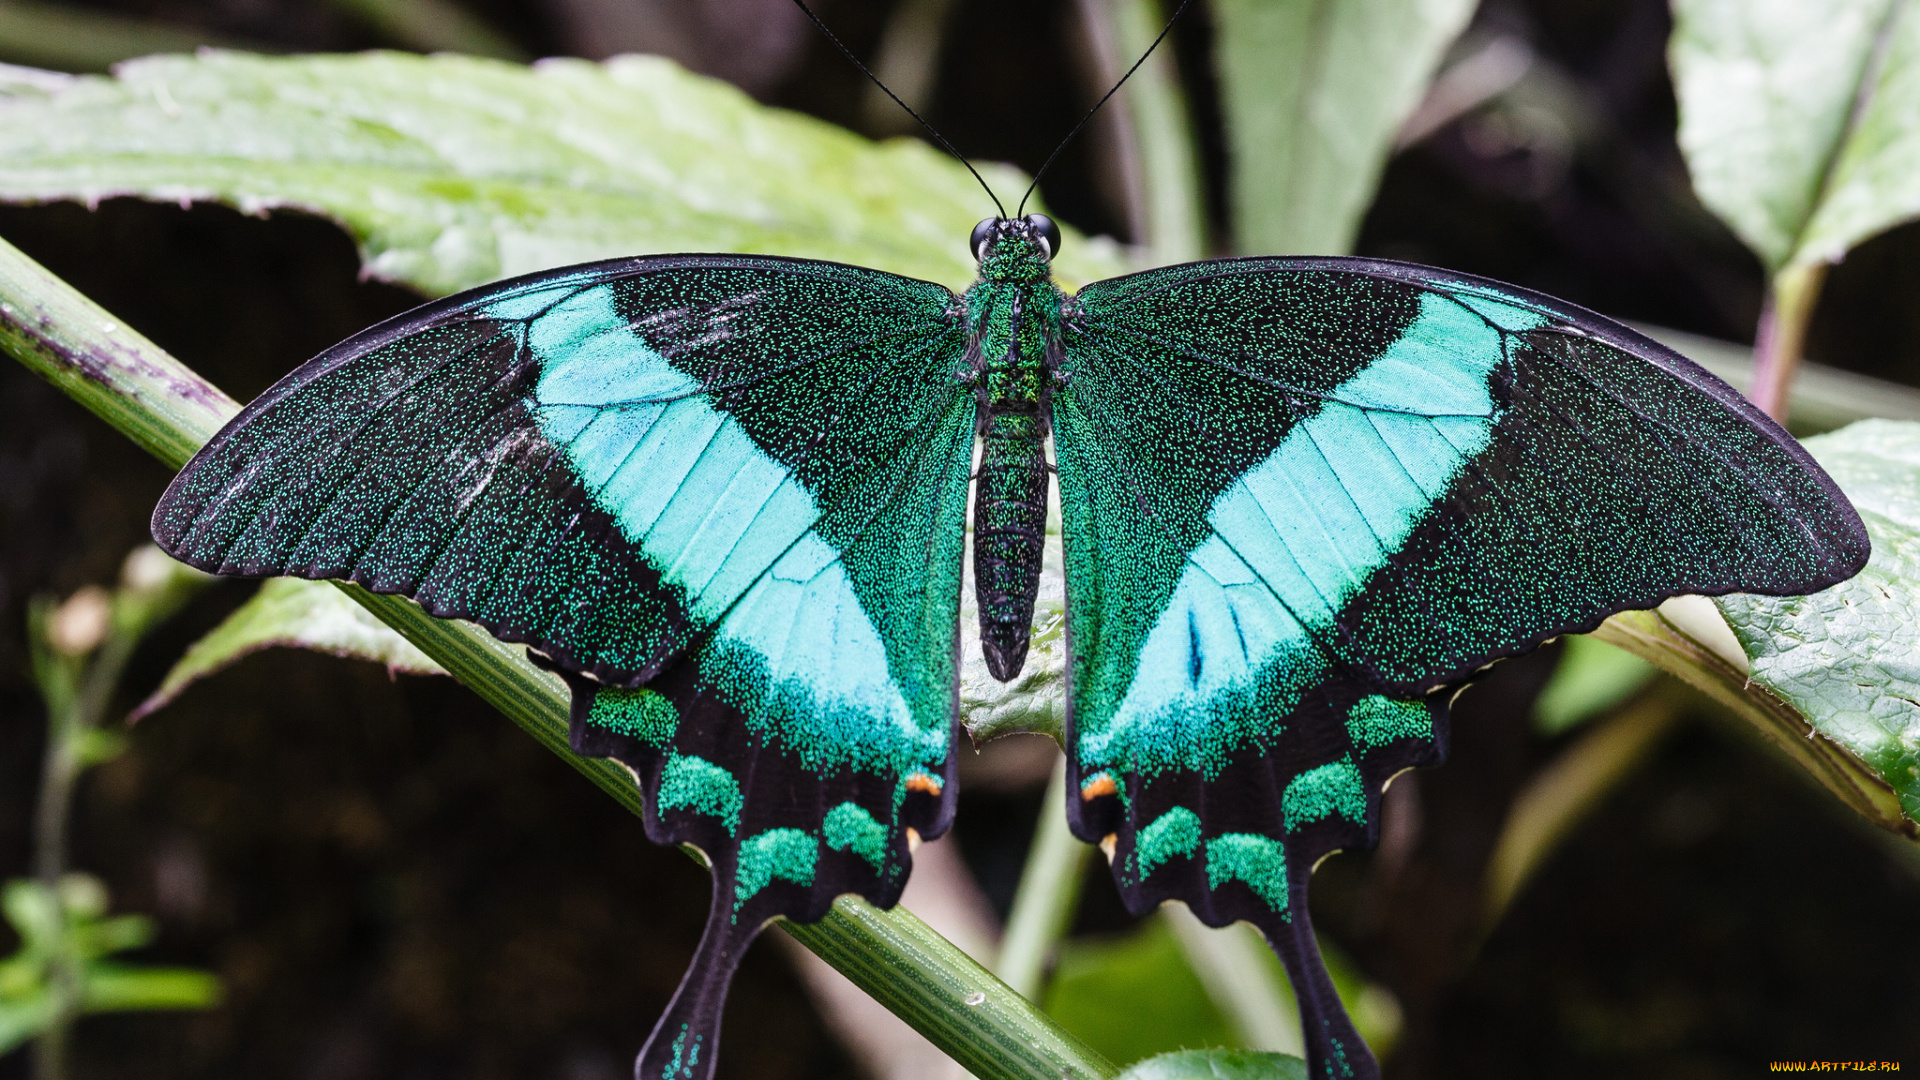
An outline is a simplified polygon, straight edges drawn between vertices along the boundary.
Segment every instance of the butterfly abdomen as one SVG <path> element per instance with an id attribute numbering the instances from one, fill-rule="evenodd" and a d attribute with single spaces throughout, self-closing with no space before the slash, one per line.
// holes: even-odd
<path id="1" fill-rule="evenodd" d="M 1001 681 L 1011 680 L 1022 668 L 1027 650 L 1038 583 L 1044 537 L 1048 476 L 1044 451 L 1045 421 L 1038 412 L 992 412 L 983 433 L 982 457 L 977 481 L 974 529 L 975 580 L 983 652 L 990 672 Z"/>
<path id="2" fill-rule="evenodd" d="M 968 294 L 981 416 L 982 454 L 975 487 L 974 570 L 983 654 L 991 674 L 1002 682 L 1012 680 L 1023 667 L 1030 636 L 1044 539 L 1048 475 L 1045 451 L 1052 374 L 1046 359 L 1050 338 L 1054 339 L 1061 297 L 1049 281 L 1000 280 L 983 270 L 983 279 Z"/>

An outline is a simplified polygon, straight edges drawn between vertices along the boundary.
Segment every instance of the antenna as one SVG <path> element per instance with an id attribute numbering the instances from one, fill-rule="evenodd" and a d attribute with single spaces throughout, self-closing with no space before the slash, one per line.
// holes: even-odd
<path id="1" fill-rule="evenodd" d="M 844 56 L 929 133 L 938 145 L 960 162 L 976 179 L 994 203 L 1001 219 L 1006 217 L 1004 206 L 984 179 L 964 155 L 952 146 L 933 126 L 882 82 L 824 23 L 803 0 L 793 0 L 797 6 Z"/>
<path id="2" fill-rule="evenodd" d="M 1169 34 L 1174 24 L 1193 0 L 1183 0 L 1159 34 L 1140 57 L 1120 78 L 1088 111 L 1053 151 L 1035 174 L 1016 211 L 1016 217 L 1023 211 L 1026 203 L 1036 189 L 1041 178 L 1061 151 L 1070 143 L 1108 100 L 1115 94 L 1148 59 Z"/>

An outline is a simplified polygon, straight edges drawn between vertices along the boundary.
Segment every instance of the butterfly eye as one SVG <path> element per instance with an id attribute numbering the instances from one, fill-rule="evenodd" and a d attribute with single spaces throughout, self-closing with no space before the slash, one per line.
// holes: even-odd
<path id="1" fill-rule="evenodd" d="M 998 218 L 987 218 L 980 221 L 975 227 L 972 232 L 969 244 L 970 248 L 976 257 L 976 261 L 984 261 L 987 245 L 997 234 Z"/>
<path id="2" fill-rule="evenodd" d="M 1057 224 L 1050 218 L 1044 215 L 1034 214 L 1026 218 L 1036 237 L 1045 245 L 1046 254 L 1049 259 L 1056 255 L 1061 246 L 1061 235 Z"/>

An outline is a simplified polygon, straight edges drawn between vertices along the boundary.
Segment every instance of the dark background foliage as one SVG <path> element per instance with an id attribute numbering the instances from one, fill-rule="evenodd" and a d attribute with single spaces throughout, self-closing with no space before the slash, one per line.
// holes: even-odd
<path id="1" fill-rule="evenodd" d="M 105 877 L 120 908 L 156 914 L 162 933 L 147 958 L 210 967 L 227 982 L 229 1003 L 208 1014 L 93 1018 L 80 1028 L 81 1077 L 620 1078 L 691 953 L 705 902 L 705 875 L 678 854 L 649 847 L 634 820 L 458 686 L 315 656 L 274 653 L 208 682 L 135 730 L 132 753 L 92 775 L 81 794 L 75 864 Z M 1695 718 L 1587 822 L 1476 951 L 1480 876 L 1512 794 L 1557 747 L 1533 733 L 1525 710 L 1554 659 L 1545 654 L 1503 665 L 1460 701 L 1452 764 L 1402 789 L 1387 851 L 1330 860 L 1315 891 L 1322 925 L 1401 999 L 1408 1030 L 1388 1074 L 1415 1077 L 1738 1077 L 1780 1058 L 1919 1060 L 1920 874 L 1780 761 L 1707 718 Z M 1361 236 L 1360 252 L 1434 263 L 1536 287 L 1618 316 L 1746 341 L 1760 305 L 1760 267 L 1690 196 L 1676 145 L 1661 0 L 1488 0 L 1475 27 L 1517 36 L 1575 93 L 1577 117 L 1531 129 L 1472 114 L 1394 158 Z M 416 301 L 407 291 L 362 280 L 346 235 L 315 218 L 117 202 L 0 209 L 0 233 L 243 401 L 320 348 Z M 168 477 L 160 465 L 11 363 L 0 368 L 0 873 L 22 873 L 43 728 L 20 637 L 28 597 L 111 580 Z M 767 100 L 860 128 L 866 93 L 860 77 L 781 0 L 473 0 L 471 7 L 534 55 L 662 48 Z M 929 116 L 965 152 L 1035 168 L 1094 95 L 1070 0 L 962 0 L 949 27 Z M 1920 232 L 1908 227 L 1866 244 L 1833 273 L 1809 347 L 1814 360 L 1920 383 Z M 770 1079 L 853 1075 L 780 955 L 762 945 L 736 983 L 722 1075 Z M 320 0 L 109 0 L 89 7 L 156 18 L 281 51 L 346 50 L 390 44 Z M 958 837 L 985 888 L 1004 912 L 1039 804 L 1038 792 L 963 794 Z M 1122 232 L 1098 131 L 1066 152 L 1045 187 L 1058 214 L 1092 232 Z M 1199 125 L 1217 207 L 1223 164 L 1208 71 L 1209 25 L 1199 4 L 1174 40 Z M 224 583 L 155 635 L 134 663 L 128 692 L 149 689 L 182 647 L 245 597 L 245 586 Z M 821 0 L 820 11 L 858 53 L 872 55 L 891 3 Z M 1110 932 L 1127 924 L 1102 867 L 1093 870 L 1080 930 Z M 0 1079 L 25 1076 L 25 1054 L 0 1060 Z"/>

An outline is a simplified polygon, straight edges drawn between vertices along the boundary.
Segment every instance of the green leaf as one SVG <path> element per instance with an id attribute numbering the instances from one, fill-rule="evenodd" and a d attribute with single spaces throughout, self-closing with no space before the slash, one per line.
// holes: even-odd
<path id="1" fill-rule="evenodd" d="M 1920 215 L 1920 18 L 1909 3 L 1896 4 L 1895 24 L 1883 33 L 1884 58 L 1863 109 L 1835 163 L 1825 197 L 1801 241 L 1799 260 L 1837 262 L 1850 248 L 1893 225 Z"/>
<path id="2" fill-rule="evenodd" d="M 1063 948 L 1045 997 L 1045 1008 L 1066 1028 L 1113 1061 L 1130 1062 L 1185 1047 L 1275 1045 L 1275 1031 L 1250 1030 L 1248 1011 L 1226 995 L 1244 991 L 1249 976 L 1287 987 L 1285 970 L 1254 928 L 1243 924 L 1211 931 L 1181 911 L 1184 930 L 1170 917 L 1148 918 L 1123 936 L 1069 941 Z M 1400 1007 L 1389 991 L 1368 982 L 1355 964 L 1332 941 L 1322 938 L 1319 944 L 1338 993 L 1364 1039 L 1382 1059 L 1390 1054 L 1401 1027 Z M 1193 930 L 1212 936 L 1213 957 L 1197 957 L 1195 945 L 1180 938 Z M 1279 1046 L 1298 1045 L 1297 1021 Z M 1223 962 L 1251 966 L 1255 971 L 1222 972 Z M 1283 1003 L 1289 1011 L 1297 1008 L 1288 990 Z M 1240 950 L 1243 939 L 1255 947 Z"/>
<path id="3" fill-rule="evenodd" d="M 1812 596 L 1780 598 L 1735 595 L 1717 601 L 1750 659 L 1752 680 L 1794 706 L 1821 736 L 1867 764 L 1893 791 L 1906 818 L 1920 822 L 1920 423 L 1868 420 L 1804 443 L 1853 501 L 1868 528 L 1874 549 L 1868 565 L 1858 577 Z"/>
<path id="4" fill-rule="evenodd" d="M 115 964 L 97 963 L 86 966 L 81 1007 L 88 1013 L 166 1009 L 201 1009 L 215 1007 L 221 1000 L 222 986 L 217 976 L 198 970 L 181 968 L 137 967 Z"/>
<path id="5" fill-rule="evenodd" d="M 55 1013 L 55 1003 L 52 995 L 43 983 L 36 982 L 29 991 L 18 994 L 0 994 L 0 1056 L 7 1053 L 35 1037 L 50 1025 Z"/>
<path id="6" fill-rule="evenodd" d="M 1920 16 L 1903 0 L 1675 0 L 1670 56 L 1681 115 L 1679 138 L 1700 197 L 1759 254 L 1769 271 L 1836 261 L 1859 241 L 1920 213 Z"/>
<path id="7" fill-rule="evenodd" d="M 965 238 L 992 205 L 963 167 L 917 140 L 876 143 L 816 119 L 759 105 L 737 89 L 655 57 L 623 56 L 605 63 L 554 59 L 530 67 L 450 55 L 369 54 L 273 58 L 224 51 L 150 58 L 121 65 L 112 77 L 82 76 L 54 86 L 0 83 L 0 201 L 97 200 L 121 194 L 170 201 L 211 200 L 254 212 L 290 206 L 339 221 L 360 241 L 369 274 L 439 295 L 511 275 L 600 258 L 679 251 L 750 252 L 842 260 L 964 287 L 974 276 Z M 1122 270 L 1116 246 L 1073 236 L 1064 244 L 1058 271 L 1078 282 Z M 1000 191 L 1017 192 L 1025 181 L 1007 167 L 985 167 L 982 172 Z"/>
<path id="8" fill-rule="evenodd" d="M 1120 1080 L 1308 1080 L 1309 1074 L 1303 1059 L 1279 1053 L 1214 1049 L 1210 1050 L 1185 1050 L 1166 1054 L 1138 1063 L 1122 1074 Z"/>
<path id="9" fill-rule="evenodd" d="M 73 917 L 69 932 L 75 950 L 82 958 L 90 960 L 145 946 L 151 942 L 155 931 L 151 920 L 141 915 L 123 915 L 110 918 Z"/>
<path id="10" fill-rule="evenodd" d="M 1229 145 L 1231 201 L 1240 254 L 1322 255 L 1348 253 L 1402 122 L 1418 104 L 1444 52 L 1476 7 L 1467 0 L 1215 0 L 1216 52 Z"/>
<path id="11" fill-rule="evenodd" d="M 43 957 L 51 951 L 61 932 L 59 902 L 48 889 L 33 879 L 15 879 L 7 882 L 0 894 L 0 909 L 21 941 L 16 957 Z"/>
<path id="12" fill-rule="evenodd" d="M 1183 904 L 1165 904 L 1158 915 L 1180 943 L 1186 959 L 1235 1037 L 1229 1043 L 1239 1048 L 1298 1054 L 1305 1051 L 1299 1007 L 1285 970 L 1259 930 L 1242 921 L 1223 928 L 1209 928 Z M 1330 973 L 1335 968 L 1329 958 Z"/>
<path id="13" fill-rule="evenodd" d="M 1551 680 L 1535 701 L 1533 708 L 1535 726 L 1543 735 L 1559 735 L 1625 702 L 1658 673 L 1647 660 L 1587 635 L 1571 635 L 1566 638 L 1564 650 Z"/>
<path id="14" fill-rule="evenodd" d="M 0 894 L 0 905 L 22 941 L 18 951 L 0 963 L 0 1055 L 39 1034 L 51 1024 L 59 1010 L 51 974 L 58 958 L 67 957 L 79 962 L 81 1009 L 93 1013 L 139 1009 L 198 1009 L 218 1004 L 222 988 L 216 976 L 185 968 L 146 968 L 102 961 L 103 957 L 147 944 L 153 936 L 152 921 L 141 915 L 104 916 L 108 902 L 105 887 L 89 875 L 71 874 L 62 879 L 58 893 L 31 879 L 11 879 Z"/>
<path id="15" fill-rule="evenodd" d="M 1712 600 L 1702 597 L 1680 597 L 1703 604 L 1718 633 L 1699 634 L 1705 628 L 1697 618 L 1670 619 L 1682 614 L 1671 599 L 1658 610 L 1626 612 L 1610 617 L 1592 635 L 1647 659 L 1721 705 L 1806 770 L 1844 804 L 1875 825 L 1906 836 L 1920 838 L 1920 827 L 1904 813 L 1897 793 L 1871 766 L 1835 742 L 1821 738 L 1807 718 L 1789 703 L 1751 678 L 1749 665 L 1735 633 Z M 1711 641 L 1724 637 L 1725 648 Z"/>
<path id="16" fill-rule="evenodd" d="M 167 674 L 158 688 L 131 715 L 136 720 L 170 703 L 189 685 L 220 670 L 251 653 L 272 647 L 305 648 L 344 658 L 368 660 L 385 665 L 392 674 L 445 675 L 445 670 L 331 584 L 291 578 L 265 580 L 255 596 L 192 646 Z"/>
<path id="17" fill-rule="evenodd" d="M 40 984 L 39 967 L 35 957 L 24 949 L 0 962 L 0 1003 L 24 998 L 38 992 Z"/>
<path id="18" fill-rule="evenodd" d="M 75 750 L 79 765 L 83 768 L 89 768 L 115 759 L 125 752 L 129 745 L 129 741 L 123 732 L 103 729 L 83 729 L 74 735 Z"/>
<path id="19" fill-rule="evenodd" d="M 1102 940 L 1073 940 L 1063 945 L 1043 1006 L 1060 1024 L 1107 1058 L 1124 1064 L 1185 1047 L 1226 1045 L 1234 1041 L 1230 1027 L 1187 962 L 1183 948 L 1163 920 L 1154 917 L 1124 936 Z"/>
<path id="20" fill-rule="evenodd" d="M 1129 229 L 1145 263 L 1156 266 L 1195 260 L 1206 256 L 1208 230 L 1196 144 L 1173 50 L 1152 47 L 1168 20 L 1167 7 L 1158 0 L 1095 0 L 1077 5 L 1085 27 L 1088 50 L 1096 54 L 1097 80 L 1105 84 L 1116 83 L 1137 58 L 1146 58 L 1125 82 L 1115 103 L 1121 107 L 1120 128 L 1116 130 L 1112 161 L 1129 213 Z"/>

